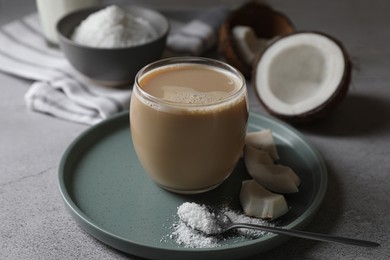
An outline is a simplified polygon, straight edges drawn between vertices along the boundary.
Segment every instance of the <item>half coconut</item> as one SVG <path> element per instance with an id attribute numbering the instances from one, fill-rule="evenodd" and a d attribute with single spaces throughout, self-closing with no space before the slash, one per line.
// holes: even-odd
<path id="1" fill-rule="evenodd" d="M 248 37 L 248 33 L 242 32 L 238 32 L 238 34 L 247 34 L 245 35 L 236 35 L 235 30 L 238 27 L 245 27 L 250 30 L 250 33 L 263 41 L 265 45 L 270 41 L 280 36 L 289 34 L 295 31 L 293 24 L 287 16 L 265 4 L 253 2 L 250 2 L 245 4 L 237 9 L 230 12 L 222 24 L 219 31 L 218 51 L 223 58 L 231 65 L 237 68 L 245 77 L 250 78 L 252 75 L 252 62 L 246 62 L 245 55 L 241 51 L 240 42 L 249 39 L 243 39 Z"/>
<path id="2" fill-rule="evenodd" d="M 347 92 L 351 77 L 351 65 L 346 51 L 341 42 L 330 36 L 319 32 L 307 31 L 309 32 L 298 32 L 282 37 L 271 44 L 261 53 L 258 56 L 253 67 L 252 84 L 262 104 L 269 113 L 286 121 L 298 122 L 307 121 L 320 117 L 326 114 L 330 109 L 335 107 L 345 96 Z"/>

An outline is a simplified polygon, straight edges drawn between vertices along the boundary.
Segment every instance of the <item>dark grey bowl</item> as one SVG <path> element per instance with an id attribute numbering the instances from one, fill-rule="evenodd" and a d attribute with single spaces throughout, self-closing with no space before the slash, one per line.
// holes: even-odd
<path id="1" fill-rule="evenodd" d="M 59 37 L 59 44 L 61 49 L 74 68 L 87 77 L 103 85 L 120 85 L 132 83 L 136 74 L 141 68 L 149 63 L 159 59 L 161 57 L 166 45 L 166 39 L 169 29 L 169 21 L 161 14 L 149 8 L 133 7 L 124 7 L 129 12 L 135 15 L 142 17 L 150 22 L 159 33 L 159 37 L 154 40 L 141 45 L 129 47 L 104 49 L 85 46 L 76 43 L 70 39 L 74 29 L 89 15 L 103 8 L 101 7 L 90 8 L 76 11 L 68 14 L 59 20 L 57 24 L 57 30 Z"/>

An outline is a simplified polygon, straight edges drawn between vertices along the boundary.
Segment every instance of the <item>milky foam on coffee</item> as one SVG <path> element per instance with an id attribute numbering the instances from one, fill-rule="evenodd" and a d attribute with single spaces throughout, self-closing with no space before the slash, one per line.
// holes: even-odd
<path id="1" fill-rule="evenodd" d="M 174 105 L 183 105 L 190 110 L 204 110 L 207 106 L 216 105 L 234 95 L 242 85 L 241 79 L 231 73 L 205 65 L 189 65 L 183 64 L 181 65 L 166 66 L 146 73 L 140 80 L 140 86 L 144 91 L 153 96 Z M 143 99 L 143 101 L 157 110 L 159 106 Z M 233 104 L 229 102 L 224 104 L 221 108 Z M 235 103 L 238 101 L 233 99 L 232 102 Z M 194 106 L 191 108 L 186 106 Z"/>
<path id="2" fill-rule="evenodd" d="M 218 91 L 212 91 L 207 93 L 198 91 L 191 88 L 182 87 L 174 86 L 163 86 L 163 95 L 162 99 L 171 102 L 186 104 L 193 104 L 204 105 L 217 103 L 223 100 L 228 96 L 228 92 Z"/>

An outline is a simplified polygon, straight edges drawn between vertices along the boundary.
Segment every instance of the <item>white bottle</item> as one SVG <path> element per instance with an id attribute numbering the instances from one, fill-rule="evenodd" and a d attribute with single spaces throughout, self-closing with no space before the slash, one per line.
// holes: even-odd
<path id="1" fill-rule="evenodd" d="M 56 29 L 56 25 L 59 19 L 66 14 L 73 11 L 87 7 L 96 6 L 101 4 L 102 0 L 36 0 L 37 8 L 45 37 L 48 42 L 52 44 L 57 45 L 58 41 Z"/>

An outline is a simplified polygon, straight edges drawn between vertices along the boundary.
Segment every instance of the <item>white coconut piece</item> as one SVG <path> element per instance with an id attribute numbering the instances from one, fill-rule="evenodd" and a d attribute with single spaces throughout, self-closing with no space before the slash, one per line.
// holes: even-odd
<path id="1" fill-rule="evenodd" d="M 273 159 L 270 156 L 266 151 L 262 150 L 250 145 L 245 145 L 244 150 L 245 161 L 247 160 L 251 162 L 249 163 L 256 164 L 262 164 L 273 165 L 274 163 Z"/>
<path id="2" fill-rule="evenodd" d="M 259 57 L 254 70 L 253 83 L 261 102 L 268 111 L 272 114 L 283 119 L 300 120 L 317 117 L 333 105 L 338 103 L 346 94 L 350 80 L 351 68 L 346 51 L 340 42 L 329 36 L 318 32 L 299 32 L 281 38 L 272 43 Z"/>
<path id="3" fill-rule="evenodd" d="M 243 209 L 246 215 L 260 218 L 273 220 L 287 213 L 288 211 L 288 206 L 286 201 L 283 195 L 270 192 L 253 180 L 247 180 L 242 182 L 240 193 L 240 202 Z"/>
<path id="4" fill-rule="evenodd" d="M 274 192 L 281 193 L 294 193 L 299 191 L 298 187 L 300 183 L 300 179 L 291 168 L 280 164 L 274 164 L 272 160 L 268 155 L 268 154 L 251 146 L 246 145 L 244 153 L 244 159 L 246 167 L 248 172 L 254 180 L 267 189 Z"/>
<path id="5" fill-rule="evenodd" d="M 247 133 L 245 139 L 245 144 L 264 151 L 268 153 L 269 155 L 274 161 L 279 160 L 279 156 L 277 150 L 272 133 L 273 132 L 269 129 L 265 129 L 265 130 Z"/>
<path id="6" fill-rule="evenodd" d="M 247 26 L 252 28 L 258 38 L 266 39 L 270 39 L 274 37 L 278 37 L 292 33 L 295 31 L 294 25 L 287 15 L 279 11 L 272 8 L 267 4 L 259 1 L 246 1 L 248 2 L 230 12 L 222 23 L 219 29 L 218 42 L 218 51 L 226 62 L 238 69 L 248 80 L 252 75 L 253 63 L 247 64 L 240 52 L 233 35 L 233 28 L 237 26 Z"/>
<path id="7" fill-rule="evenodd" d="M 237 47 L 239 53 L 242 58 L 247 65 L 251 66 L 254 61 L 257 54 L 265 49 L 268 45 L 268 44 L 274 40 L 274 38 L 271 39 L 259 38 L 256 35 L 253 28 L 249 26 L 238 25 L 232 28 L 232 34 L 234 42 Z"/>

